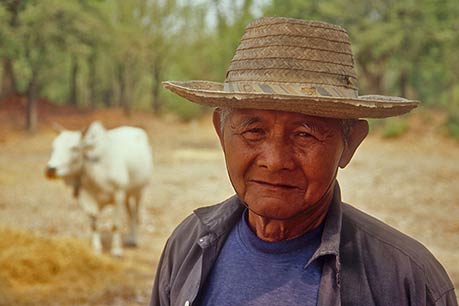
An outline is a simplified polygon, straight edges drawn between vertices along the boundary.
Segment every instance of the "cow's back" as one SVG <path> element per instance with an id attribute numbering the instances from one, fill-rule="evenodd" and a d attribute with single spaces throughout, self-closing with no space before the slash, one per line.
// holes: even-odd
<path id="1" fill-rule="evenodd" d="M 140 128 L 130 127 L 124 126 L 107 131 L 107 137 L 106 150 L 108 156 L 111 160 L 112 166 L 115 165 L 116 168 L 121 167 L 125 167 L 129 175 L 129 186 L 132 188 L 141 187 L 148 183 L 152 173 L 153 163 L 151 146 L 149 142 L 148 136 L 144 130 Z"/>

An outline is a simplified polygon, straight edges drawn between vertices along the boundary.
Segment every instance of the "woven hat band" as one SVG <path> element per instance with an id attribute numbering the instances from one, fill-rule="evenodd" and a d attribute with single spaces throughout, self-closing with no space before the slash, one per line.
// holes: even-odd
<path id="1" fill-rule="evenodd" d="M 274 94 L 298 96 L 325 97 L 357 98 L 358 94 L 357 90 L 336 86 L 319 84 L 287 83 L 270 83 L 262 82 L 264 83 L 250 82 L 233 82 L 229 83 L 224 83 L 224 91 L 238 93 L 255 93 Z"/>

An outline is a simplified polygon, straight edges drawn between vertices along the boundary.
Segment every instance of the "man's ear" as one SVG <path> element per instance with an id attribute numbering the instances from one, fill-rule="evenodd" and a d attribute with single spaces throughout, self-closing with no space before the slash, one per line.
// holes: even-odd
<path id="1" fill-rule="evenodd" d="M 369 130 L 369 126 L 367 120 L 359 120 L 353 124 L 350 128 L 348 138 L 345 143 L 344 148 L 342 155 L 340 159 L 339 166 L 341 168 L 345 168 L 348 164 L 359 146 L 368 134 Z"/>
<path id="2" fill-rule="evenodd" d="M 213 115 L 213 122 L 214 128 L 220 140 L 220 142 L 223 148 L 223 133 L 221 123 L 222 125 L 221 118 L 221 113 L 219 109 L 218 108 L 214 110 Z"/>

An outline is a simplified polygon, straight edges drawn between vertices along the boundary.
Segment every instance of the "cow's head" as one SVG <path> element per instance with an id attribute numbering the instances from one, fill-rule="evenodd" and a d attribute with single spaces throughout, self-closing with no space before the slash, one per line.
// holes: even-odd
<path id="1" fill-rule="evenodd" d="M 82 133 L 81 131 L 76 131 L 62 130 L 54 140 L 52 146 L 52 151 L 50 159 L 48 162 L 46 170 L 46 175 L 48 178 L 67 177 L 77 175 L 81 171 L 83 164 L 83 156 Z"/>

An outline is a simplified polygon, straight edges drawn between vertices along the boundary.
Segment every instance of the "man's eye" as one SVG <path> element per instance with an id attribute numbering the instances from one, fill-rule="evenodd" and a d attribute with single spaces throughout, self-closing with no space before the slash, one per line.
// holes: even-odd
<path id="1" fill-rule="evenodd" d="M 242 132 L 243 137 L 249 140 L 257 140 L 263 137 L 265 133 L 265 132 L 263 129 L 259 128 L 255 128 L 244 131 L 243 134 Z"/>
<path id="2" fill-rule="evenodd" d="M 314 137 L 313 135 L 307 132 L 299 132 L 298 131 L 297 136 L 304 138 Z"/>

